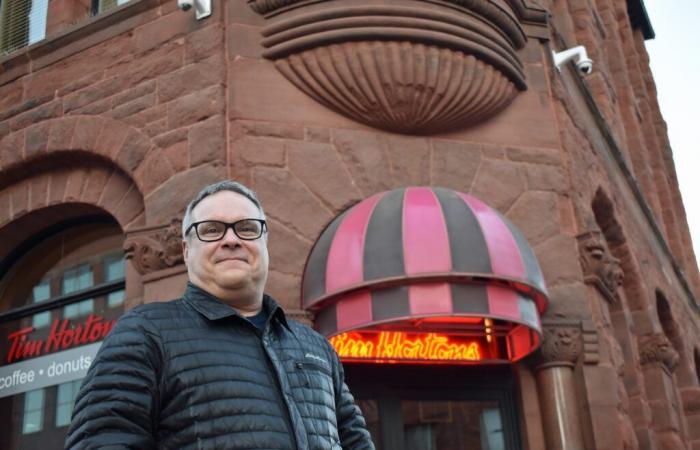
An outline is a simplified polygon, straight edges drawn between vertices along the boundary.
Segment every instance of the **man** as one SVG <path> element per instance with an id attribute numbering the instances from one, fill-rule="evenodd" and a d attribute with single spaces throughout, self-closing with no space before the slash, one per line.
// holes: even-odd
<path id="1" fill-rule="evenodd" d="M 267 230 L 264 213 L 254 193 L 240 183 L 225 181 L 206 187 L 188 205 L 183 222 L 183 249 L 189 280 L 185 295 L 177 301 L 144 305 L 126 313 L 105 340 L 78 393 L 66 442 L 66 449 L 122 448 L 143 449 L 290 449 L 307 450 L 374 449 L 362 415 L 344 381 L 343 369 L 334 350 L 324 338 L 306 326 L 286 319 L 284 312 L 273 299 L 263 293 L 268 271 Z"/>

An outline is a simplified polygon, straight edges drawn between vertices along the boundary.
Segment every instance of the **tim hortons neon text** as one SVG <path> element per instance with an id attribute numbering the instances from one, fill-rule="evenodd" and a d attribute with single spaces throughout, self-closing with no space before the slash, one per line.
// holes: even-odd
<path id="1" fill-rule="evenodd" d="M 26 327 L 8 335 L 10 349 L 5 359 L 7 364 L 28 358 L 39 356 L 61 350 L 92 343 L 102 340 L 112 329 L 116 320 L 107 321 L 103 317 L 90 314 L 84 323 L 71 327 L 68 319 L 61 320 L 57 319 L 53 321 L 49 335 L 46 339 L 30 340 L 29 338 L 35 327 Z"/>
<path id="2" fill-rule="evenodd" d="M 432 333 L 410 335 L 404 332 L 373 332 L 367 333 L 351 332 L 334 336 L 330 340 L 340 357 L 376 360 L 414 360 L 437 361 L 476 361 L 482 359 L 482 353 L 478 342 L 472 341 L 467 341 L 442 334 Z"/>

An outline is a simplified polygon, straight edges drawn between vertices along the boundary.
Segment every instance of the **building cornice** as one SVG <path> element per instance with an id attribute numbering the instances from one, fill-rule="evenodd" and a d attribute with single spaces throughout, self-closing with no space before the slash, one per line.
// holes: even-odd
<path id="1" fill-rule="evenodd" d="M 629 19 L 633 29 L 641 29 L 645 40 L 654 39 L 655 37 L 655 33 L 652 26 L 644 4 L 644 0 L 627 0 L 627 7 Z"/>

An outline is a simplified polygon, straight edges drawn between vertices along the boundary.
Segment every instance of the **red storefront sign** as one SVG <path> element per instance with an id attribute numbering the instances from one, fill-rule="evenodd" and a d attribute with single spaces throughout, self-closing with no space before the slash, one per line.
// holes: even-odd
<path id="1" fill-rule="evenodd" d="M 390 331 L 363 331 L 358 331 L 342 333 L 330 338 L 331 343 L 344 361 L 360 361 L 380 363 L 434 363 L 438 362 L 453 363 L 474 363 L 498 358 L 497 346 L 490 340 L 453 334 L 404 332 Z"/>
<path id="2" fill-rule="evenodd" d="M 104 339 L 114 326 L 116 320 L 107 320 L 100 316 L 90 314 L 82 324 L 71 324 L 68 319 L 61 320 L 57 319 L 53 321 L 49 334 L 45 339 L 30 340 L 31 334 L 35 331 L 35 327 L 26 327 L 8 335 L 9 351 L 4 359 L 5 363 L 10 364 L 21 360 L 96 342 Z"/>

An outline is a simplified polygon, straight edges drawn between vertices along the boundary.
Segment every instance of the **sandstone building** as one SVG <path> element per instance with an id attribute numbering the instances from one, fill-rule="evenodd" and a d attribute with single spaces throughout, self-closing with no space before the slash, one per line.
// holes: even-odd
<path id="1" fill-rule="evenodd" d="M 642 450 L 700 449 L 700 282 L 665 125 L 659 110 L 644 42 L 655 34 L 640 0 L 214 0 L 211 15 L 198 21 L 192 11 L 179 11 L 176 0 L 2 0 L 0 7 L 0 377 L 0 449 L 60 449 L 79 382 L 103 338 L 124 309 L 179 296 L 187 277 L 180 253 L 179 222 L 187 202 L 205 184 L 231 177 L 256 189 L 268 214 L 271 261 L 268 290 L 292 317 L 310 323 L 330 338 L 345 360 L 347 382 L 356 393 L 379 449 L 529 449 Z M 552 53 L 583 44 L 594 70 L 584 78 L 573 62 L 556 69 Z"/>

